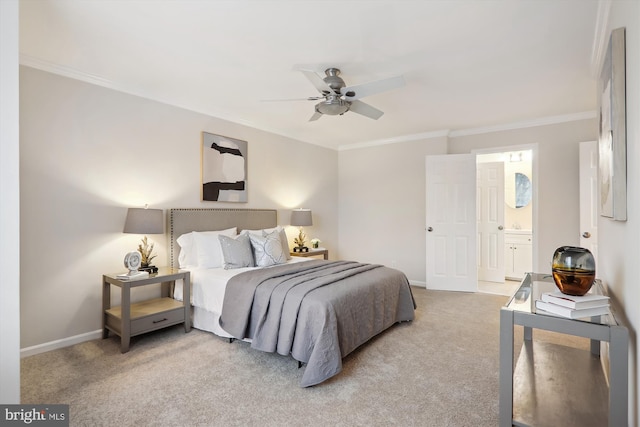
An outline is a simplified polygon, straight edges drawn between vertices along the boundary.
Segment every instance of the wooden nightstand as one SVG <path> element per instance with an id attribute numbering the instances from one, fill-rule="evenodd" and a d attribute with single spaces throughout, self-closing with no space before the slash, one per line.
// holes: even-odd
<path id="1" fill-rule="evenodd" d="M 293 256 L 306 257 L 323 255 L 324 260 L 328 260 L 328 250 L 325 248 L 309 248 L 309 252 L 290 252 L 290 255 Z"/>
<path id="2" fill-rule="evenodd" d="M 130 337 L 184 322 L 185 333 L 190 331 L 190 272 L 171 268 L 159 268 L 158 273 L 151 275 L 147 278 L 135 280 L 119 280 L 116 274 L 103 275 L 103 339 L 109 337 L 109 331 L 121 336 L 121 353 L 129 351 Z M 130 302 L 130 296 L 131 288 L 149 285 L 161 283 L 161 297 L 132 304 Z M 169 296 L 171 288 L 175 281 L 183 279 L 183 302 L 177 301 Z M 110 285 L 121 287 L 121 306 L 111 307 Z"/>

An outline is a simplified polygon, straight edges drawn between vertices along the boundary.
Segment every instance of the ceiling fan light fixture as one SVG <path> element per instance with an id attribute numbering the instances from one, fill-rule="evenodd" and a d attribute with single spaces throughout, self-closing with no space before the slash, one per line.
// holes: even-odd
<path id="1" fill-rule="evenodd" d="M 349 101 L 344 100 L 338 96 L 328 96 L 326 100 L 322 101 L 315 105 L 315 110 L 319 113 L 327 115 L 341 115 L 348 111 L 351 105 Z"/>
<path id="2" fill-rule="evenodd" d="M 325 70 L 326 77 L 322 80 L 337 94 L 341 93 L 340 92 L 341 88 L 345 87 L 345 83 L 343 79 L 339 76 L 340 70 L 336 68 L 329 68 Z"/>
<path id="3" fill-rule="evenodd" d="M 403 76 L 398 76 L 348 87 L 340 76 L 340 69 L 331 67 L 326 69 L 324 78 L 312 70 L 300 70 L 325 99 L 318 97 L 308 97 L 307 100 L 319 101 L 314 107 L 315 111 L 309 121 L 316 121 L 323 115 L 342 115 L 348 111 L 376 120 L 380 118 L 384 112 L 360 100 L 364 97 L 403 86 L 405 82 Z"/>

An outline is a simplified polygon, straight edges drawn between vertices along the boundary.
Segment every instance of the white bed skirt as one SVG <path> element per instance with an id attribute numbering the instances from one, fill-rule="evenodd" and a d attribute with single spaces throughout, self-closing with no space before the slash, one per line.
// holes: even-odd
<path id="1" fill-rule="evenodd" d="M 194 328 L 213 333 L 224 338 L 232 338 L 232 336 L 222 329 L 219 325 L 220 314 L 211 312 L 205 309 L 193 306 L 192 309 L 192 323 Z"/>

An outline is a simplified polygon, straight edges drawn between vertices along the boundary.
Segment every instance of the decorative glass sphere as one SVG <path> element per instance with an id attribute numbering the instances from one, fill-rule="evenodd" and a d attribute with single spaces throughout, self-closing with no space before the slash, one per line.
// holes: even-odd
<path id="1" fill-rule="evenodd" d="M 554 281 L 561 292 L 568 295 L 581 296 L 588 292 L 595 280 L 595 261 L 591 252 L 587 249 L 579 247 L 565 246 L 556 249 L 554 254 L 552 264 L 552 270 Z"/>

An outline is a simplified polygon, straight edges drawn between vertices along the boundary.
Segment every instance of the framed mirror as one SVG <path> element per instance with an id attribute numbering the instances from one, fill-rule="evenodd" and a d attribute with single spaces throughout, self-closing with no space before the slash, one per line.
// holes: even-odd
<path id="1" fill-rule="evenodd" d="M 517 209 L 526 207 L 531 202 L 532 194 L 531 182 L 528 176 L 519 172 L 508 175 L 505 182 L 505 202 L 509 207 Z"/>

